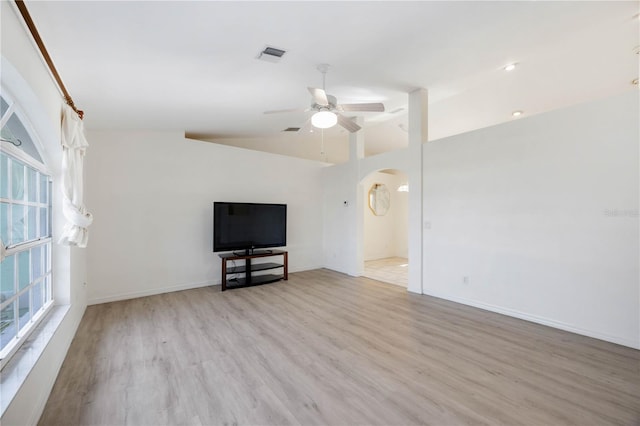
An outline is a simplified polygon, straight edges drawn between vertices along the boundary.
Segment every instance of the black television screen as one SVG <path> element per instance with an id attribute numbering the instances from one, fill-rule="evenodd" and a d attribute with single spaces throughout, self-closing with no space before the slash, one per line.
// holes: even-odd
<path id="1" fill-rule="evenodd" d="M 286 228 L 287 206 L 283 204 L 267 204 L 223 202 L 214 202 L 213 252 L 237 250 L 251 250 L 258 248 L 281 247 L 286 245 Z"/>

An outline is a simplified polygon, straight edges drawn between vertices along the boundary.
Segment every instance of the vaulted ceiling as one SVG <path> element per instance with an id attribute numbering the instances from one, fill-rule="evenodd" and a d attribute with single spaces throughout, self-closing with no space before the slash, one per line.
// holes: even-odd
<path id="1" fill-rule="evenodd" d="M 311 99 L 306 87 L 322 87 L 322 77 L 315 67 L 323 63 L 331 65 L 326 81 L 326 90 L 341 102 L 385 102 L 386 113 L 363 113 L 367 155 L 406 146 L 407 92 L 420 87 L 429 89 L 429 140 L 514 120 L 512 111 L 524 111 L 520 118 L 637 88 L 630 83 L 638 76 L 638 1 L 564 2 L 437 2 L 334 2 L 104 1 L 26 1 L 28 7 L 50 53 L 77 105 L 86 111 L 87 129 L 124 129 L 179 130 L 200 139 L 330 162 L 340 162 L 346 159 L 348 133 L 338 127 L 324 131 L 283 133 L 284 128 L 303 126 L 311 114 L 305 112 L 264 115 L 263 111 L 308 106 Z M 267 45 L 287 51 L 278 63 L 257 59 Z M 503 69 L 508 63 L 518 63 L 512 72 Z"/>

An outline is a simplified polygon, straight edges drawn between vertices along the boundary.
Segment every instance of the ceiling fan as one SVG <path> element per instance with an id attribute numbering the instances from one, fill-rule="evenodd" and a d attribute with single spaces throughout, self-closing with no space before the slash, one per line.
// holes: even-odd
<path id="1" fill-rule="evenodd" d="M 265 111 L 264 114 L 268 114 L 292 112 L 302 111 L 306 112 L 315 111 L 310 120 L 313 126 L 321 129 L 333 127 L 337 123 L 350 132 L 356 132 L 362 128 L 350 119 L 342 114 L 344 112 L 384 112 L 385 110 L 383 103 L 362 103 L 338 104 L 336 97 L 326 93 L 325 88 L 325 80 L 329 65 L 325 64 L 321 64 L 316 68 L 323 74 L 323 84 L 322 89 L 307 87 L 312 96 L 311 105 L 307 108 L 299 108 L 279 110 Z"/>

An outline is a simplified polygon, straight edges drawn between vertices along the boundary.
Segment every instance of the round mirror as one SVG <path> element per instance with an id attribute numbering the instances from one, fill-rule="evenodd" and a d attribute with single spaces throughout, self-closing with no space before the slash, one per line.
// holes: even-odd
<path id="1" fill-rule="evenodd" d="M 369 207 L 375 216 L 383 216 L 388 212 L 390 205 L 390 193 L 385 184 L 374 183 L 369 191 L 368 198 Z"/>

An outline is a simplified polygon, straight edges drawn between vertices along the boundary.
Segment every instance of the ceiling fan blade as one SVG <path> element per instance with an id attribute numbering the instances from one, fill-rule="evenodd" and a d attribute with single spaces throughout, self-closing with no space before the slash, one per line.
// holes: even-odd
<path id="1" fill-rule="evenodd" d="M 328 106 L 329 102 L 326 93 L 323 89 L 308 87 L 309 92 L 310 92 L 313 97 L 316 104 L 323 106 Z"/>
<path id="2" fill-rule="evenodd" d="M 337 114 L 338 124 L 340 125 L 347 130 L 352 133 L 356 132 L 362 128 L 352 120 L 340 114 Z"/>
<path id="3" fill-rule="evenodd" d="M 384 112 L 385 110 L 384 104 L 380 103 L 357 103 L 353 104 L 340 104 L 335 107 L 339 111 L 345 111 L 352 112 L 350 111 L 369 112 Z"/>
<path id="4" fill-rule="evenodd" d="M 301 127 L 298 133 L 302 134 L 306 134 L 310 133 L 314 131 L 314 129 L 311 123 L 311 117 L 309 117 Z"/>
<path id="5" fill-rule="evenodd" d="M 273 110 L 265 111 L 264 112 L 263 114 L 271 114 L 284 113 L 299 112 L 303 112 L 307 110 L 306 108 L 292 108 L 290 109 Z"/>

